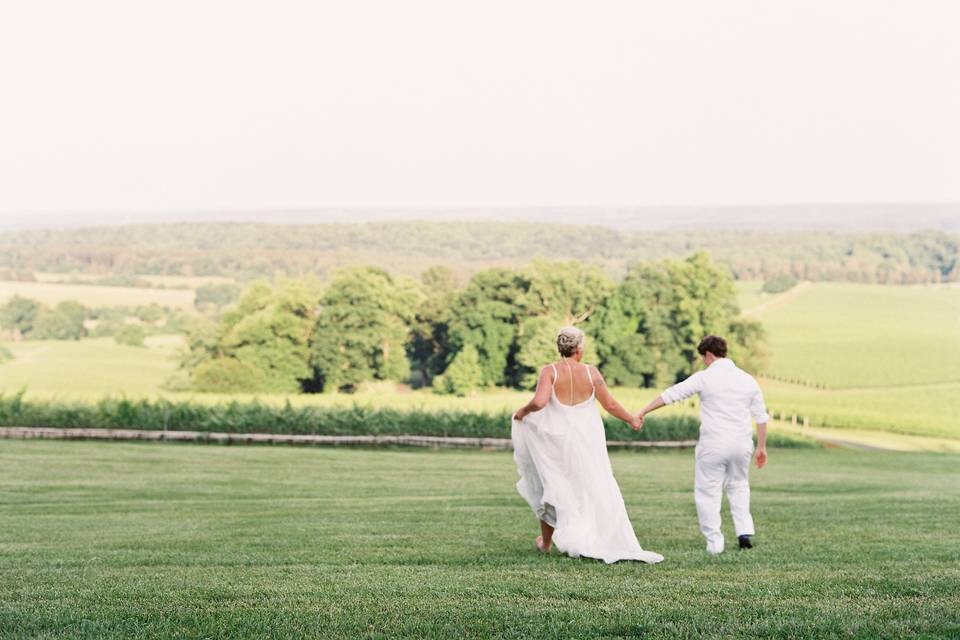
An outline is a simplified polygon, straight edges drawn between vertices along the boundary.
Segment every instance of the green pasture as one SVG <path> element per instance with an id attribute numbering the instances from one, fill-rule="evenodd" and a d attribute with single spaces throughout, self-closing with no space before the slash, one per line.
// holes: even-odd
<path id="1" fill-rule="evenodd" d="M 781 305 L 772 305 L 756 315 L 767 330 L 773 355 L 768 373 L 780 379 L 821 384 L 833 389 L 878 388 L 960 382 L 960 327 L 960 287 L 938 286 L 893 286 L 823 283 L 816 283 L 808 286 Z"/>
<path id="2" fill-rule="evenodd" d="M 175 309 L 193 310 L 195 294 L 194 290 L 108 286 L 88 284 L 71 284 L 42 282 L 0 281 L 0 304 L 15 295 L 31 298 L 49 306 L 68 300 L 73 300 L 89 307 L 101 307 L 122 306 L 133 307 L 154 304 Z"/>
<path id="3" fill-rule="evenodd" d="M 960 636 L 960 553 L 951 536 L 960 526 L 960 457 L 947 455 L 862 453 L 837 450 L 774 451 L 767 469 L 752 472 L 753 508 L 758 527 L 755 550 L 708 557 L 697 529 L 692 493 L 693 452 L 614 453 L 611 458 L 641 544 L 667 556 L 662 565 L 616 564 L 539 555 L 534 549 L 535 519 L 515 491 L 516 471 L 508 452 L 442 452 L 0 440 L 0 638 L 225 637 L 342 638 L 562 638 L 622 637 L 945 638 Z"/>
<path id="4" fill-rule="evenodd" d="M 746 312 L 774 299 L 778 294 L 770 294 L 762 291 L 763 280 L 739 280 L 734 282 L 737 297 L 741 311 Z"/>
<path id="5" fill-rule="evenodd" d="M 954 438 L 960 438 L 960 383 L 950 383 L 913 387 L 909 386 L 890 388 L 839 390 L 820 390 L 770 381 L 762 381 L 768 406 L 775 411 L 809 418 L 813 424 L 834 427 L 887 431 L 904 434 Z"/>
<path id="6" fill-rule="evenodd" d="M 146 338 L 144 348 L 117 344 L 113 338 L 97 338 L 74 341 L 22 341 L 3 345 L 14 355 L 12 360 L 0 365 L 0 393 L 10 394 L 25 387 L 31 396 L 95 399 L 109 394 L 137 396 L 156 394 L 165 380 L 173 374 L 177 367 L 176 355 L 182 343 L 181 336 L 154 336 Z"/>

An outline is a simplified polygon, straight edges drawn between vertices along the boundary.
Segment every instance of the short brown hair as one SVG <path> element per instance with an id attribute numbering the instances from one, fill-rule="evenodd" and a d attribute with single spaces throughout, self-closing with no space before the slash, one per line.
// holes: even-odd
<path id="1" fill-rule="evenodd" d="M 701 340 L 697 348 L 698 353 L 702 356 L 709 352 L 719 358 L 725 358 L 727 354 L 727 342 L 721 337 L 712 335 L 708 335 Z"/>

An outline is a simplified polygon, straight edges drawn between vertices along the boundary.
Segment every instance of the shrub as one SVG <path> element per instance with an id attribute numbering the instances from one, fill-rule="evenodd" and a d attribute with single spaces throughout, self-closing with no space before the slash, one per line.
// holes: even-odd
<path id="1" fill-rule="evenodd" d="M 115 341 L 119 344 L 138 347 L 143 347 L 146 334 L 145 330 L 142 326 L 133 324 L 126 324 L 119 328 L 114 335 Z"/>
<path id="2" fill-rule="evenodd" d="M 192 376 L 192 387 L 199 391 L 225 393 L 256 392 L 264 390 L 264 377 L 262 371 L 258 368 L 230 357 L 223 357 L 203 362 L 194 369 Z"/>
<path id="3" fill-rule="evenodd" d="M 766 293 L 775 294 L 786 292 L 795 286 L 798 281 L 794 276 L 787 274 L 783 274 L 772 278 L 765 281 L 762 287 L 762 291 Z"/>
<path id="4" fill-rule="evenodd" d="M 78 340 L 87 334 L 84 323 L 87 313 L 86 307 L 75 301 L 62 301 L 53 308 L 41 307 L 36 316 L 30 336 L 33 339 L 62 340 Z"/>

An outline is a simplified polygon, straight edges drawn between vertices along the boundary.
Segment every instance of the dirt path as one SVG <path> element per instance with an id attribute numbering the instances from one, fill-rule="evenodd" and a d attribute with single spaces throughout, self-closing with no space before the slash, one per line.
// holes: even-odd
<path id="1" fill-rule="evenodd" d="M 899 434 L 886 431 L 880 431 L 815 427 L 793 427 L 790 423 L 775 421 L 771 427 L 771 431 L 794 435 L 801 435 L 809 437 L 830 446 L 867 450 L 960 453 L 960 440 L 955 439 Z"/>
<path id="2" fill-rule="evenodd" d="M 798 284 L 785 293 L 777 295 L 772 299 L 750 309 L 744 311 L 742 315 L 747 316 L 752 316 L 767 310 L 781 306 L 791 301 L 797 297 L 803 292 L 811 287 L 811 282 L 805 281 Z"/>

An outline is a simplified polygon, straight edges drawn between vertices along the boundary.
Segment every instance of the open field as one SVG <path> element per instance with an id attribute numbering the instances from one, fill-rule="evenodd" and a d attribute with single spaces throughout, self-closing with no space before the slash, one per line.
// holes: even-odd
<path id="1" fill-rule="evenodd" d="M 760 283 L 739 283 L 738 295 L 745 310 L 767 304 L 756 315 L 768 331 L 773 355 L 769 372 L 780 379 L 762 381 L 770 408 L 809 417 L 815 424 L 930 436 L 960 437 L 960 360 L 947 354 L 960 353 L 960 288 L 943 286 L 906 287 L 808 282 L 803 289 L 763 298 L 759 291 Z M 791 384 L 782 380 L 798 380 L 806 384 Z M 810 384 L 826 385 L 827 389 L 818 389 Z"/>
<path id="2" fill-rule="evenodd" d="M 221 276 L 187 276 L 165 275 L 135 274 L 135 278 L 148 282 L 157 287 L 195 289 L 201 286 L 213 284 L 224 284 L 234 282 L 232 278 Z M 53 272 L 34 272 L 34 277 L 38 282 L 47 283 L 70 283 L 74 281 L 93 282 L 113 274 L 81 273 L 67 272 L 63 273 Z"/>
<path id="3" fill-rule="evenodd" d="M 26 387 L 29 394 L 46 397 L 81 398 L 94 399 L 110 394 L 126 394 L 132 396 L 156 394 L 164 381 L 176 370 L 177 362 L 175 356 L 182 343 L 181 336 L 152 336 L 145 339 L 145 348 L 117 344 L 113 338 L 96 338 L 77 341 L 27 341 L 3 344 L 13 354 L 14 359 L 0 366 L 0 393 L 11 393 Z"/>
<path id="4" fill-rule="evenodd" d="M 960 420 L 957 415 L 960 408 L 960 383 L 951 383 L 913 387 L 909 386 L 871 389 L 843 390 L 821 390 L 771 381 L 761 381 L 769 407 L 778 412 L 808 417 L 815 425 L 886 431 L 906 434 L 960 438 Z"/>
<path id="5" fill-rule="evenodd" d="M 100 307 L 121 306 L 134 307 L 155 303 L 161 306 L 177 309 L 188 310 L 193 309 L 195 292 L 187 289 L 162 289 L 75 284 L 10 281 L 0 281 L 0 304 L 15 295 L 31 298 L 47 305 L 53 305 L 66 300 L 74 300 L 89 307 Z"/>
<path id="6" fill-rule="evenodd" d="M 908 287 L 871 285 L 816 283 L 807 287 L 783 305 L 773 305 L 756 316 L 768 330 L 773 356 L 769 373 L 778 378 L 821 384 L 837 389 L 900 386 L 960 382 L 960 358 L 950 356 L 960 353 L 960 289 L 952 287 L 914 286 Z"/>
<path id="7" fill-rule="evenodd" d="M 692 453 L 615 454 L 611 457 L 642 545 L 668 557 L 662 565 L 618 564 L 540 556 L 533 550 L 534 518 L 513 488 L 516 475 L 511 456 L 505 453 L 396 451 L 5 441 L 0 442 L 0 576 L 0 637 L 92 638 L 119 637 L 453 637 L 824 637 L 869 638 L 956 637 L 960 632 L 960 553 L 947 534 L 960 528 L 960 457 L 934 454 L 882 454 L 829 450 L 777 451 L 766 469 L 753 473 L 753 505 L 758 524 L 757 549 L 710 558 L 704 553 L 692 502 Z"/>

